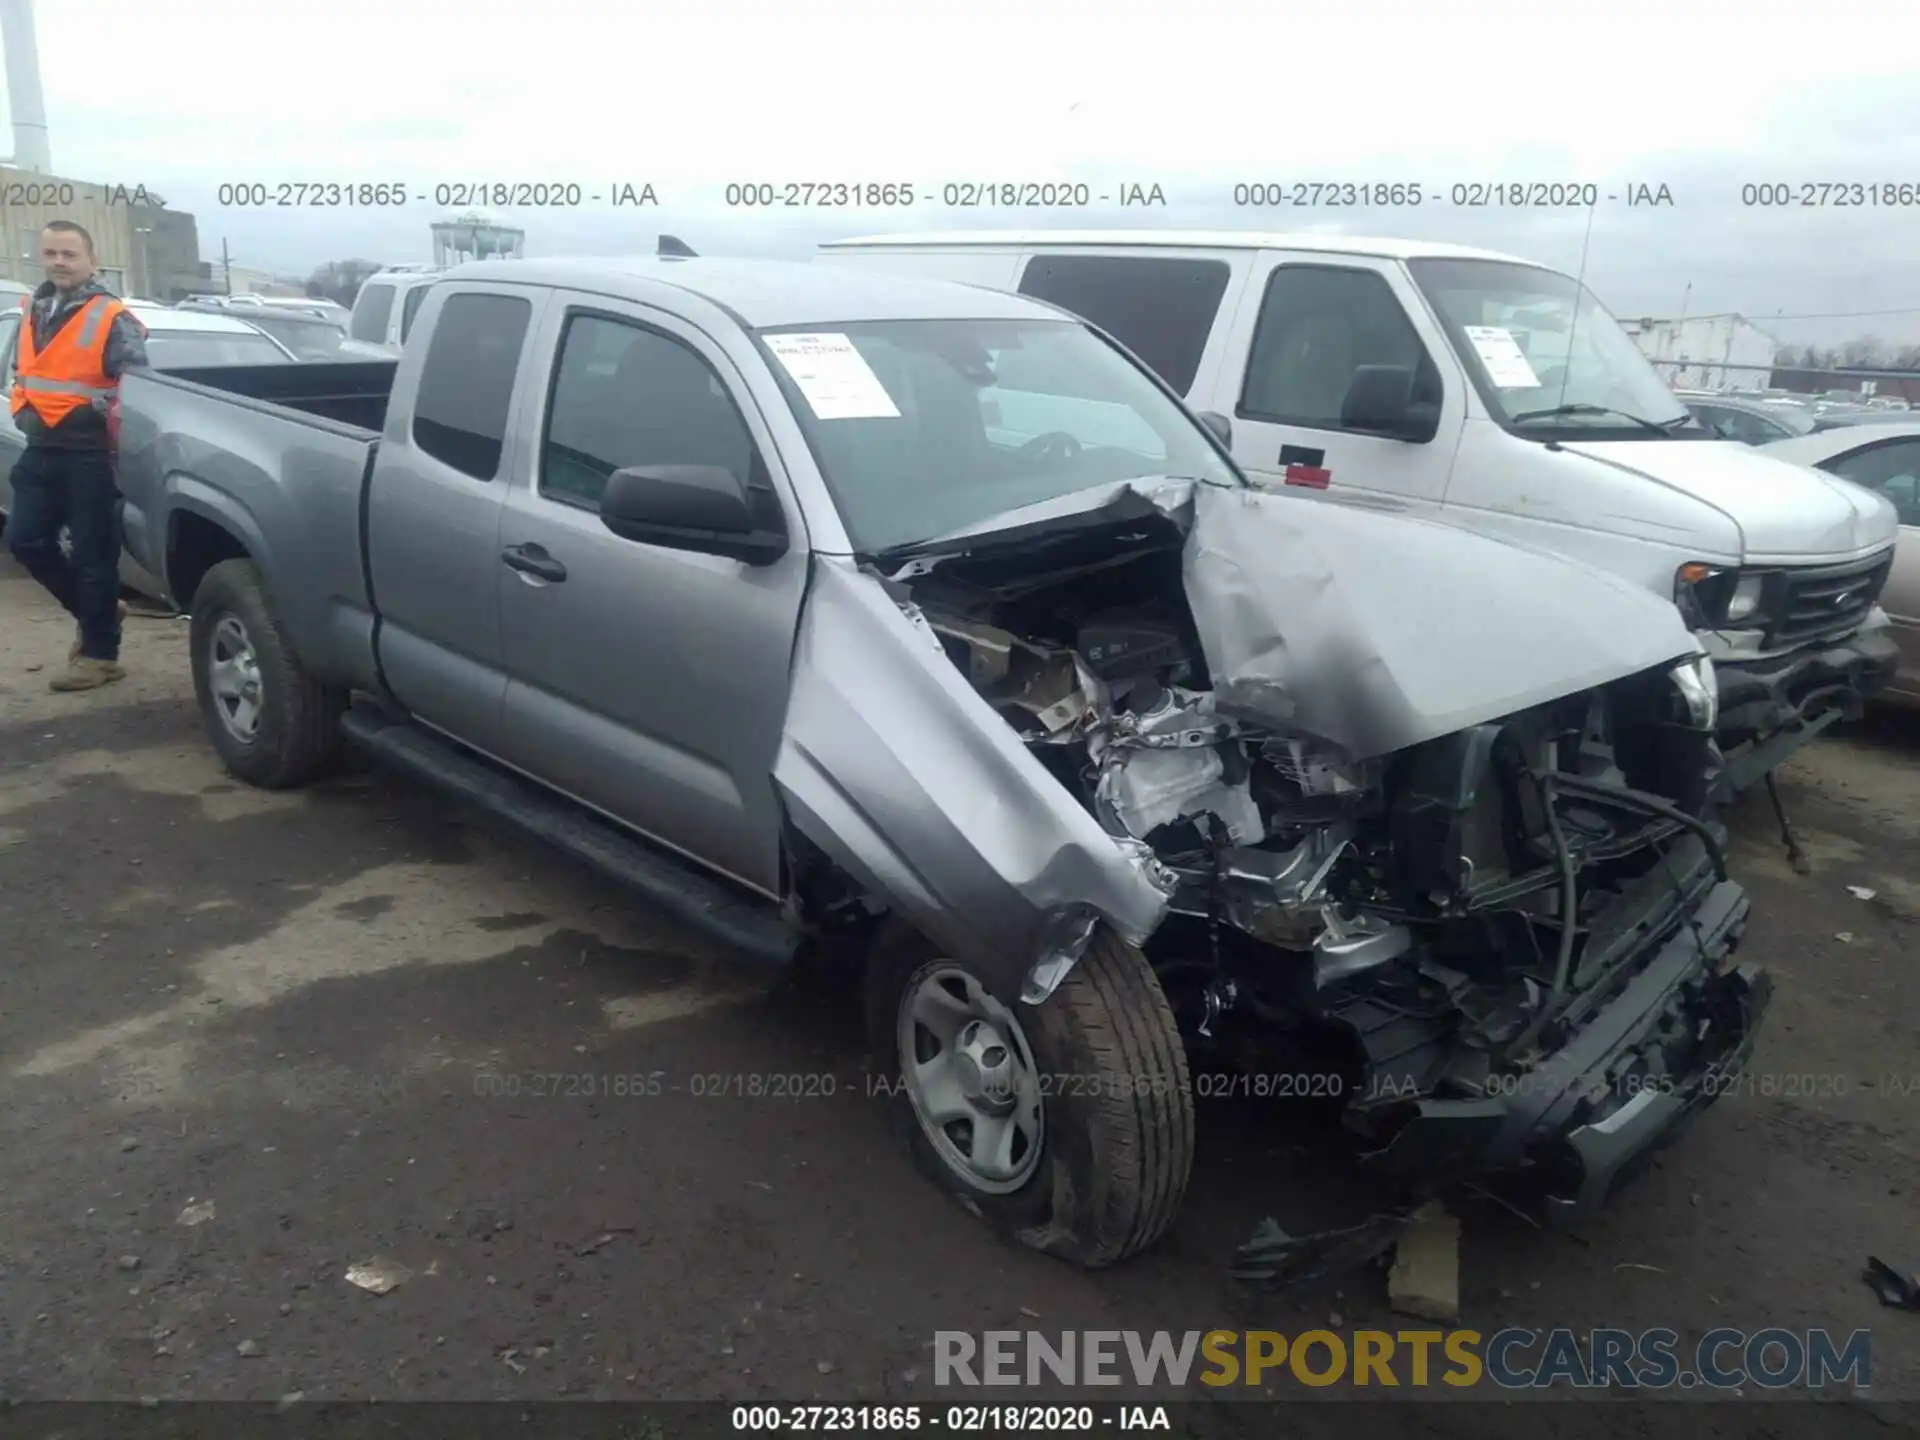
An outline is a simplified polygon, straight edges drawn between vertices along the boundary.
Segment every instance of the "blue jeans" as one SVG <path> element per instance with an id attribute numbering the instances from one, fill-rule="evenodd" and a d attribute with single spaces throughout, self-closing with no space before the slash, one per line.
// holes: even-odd
<path id="1" fill-rule="evenodd" d="M 5 533 L 13 556 L 80 623 L 82 656 L 116 662 L 122 637 L 118 614 L 121 540 L 118 497 L 111 457 L 106 451 L 67 450 L 30 447 L 24 450 L 11 473 L 13 502 Z M 71 557 L 61 551 L 60 532 L 63 526 L 69 531 Z"/>

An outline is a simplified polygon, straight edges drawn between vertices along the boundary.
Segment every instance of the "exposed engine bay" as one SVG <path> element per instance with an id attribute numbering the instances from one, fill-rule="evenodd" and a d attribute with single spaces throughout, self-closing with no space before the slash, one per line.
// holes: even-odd
<path id="1" fill-rule="evenodd" d="M 1387 1168 L 1425 1171 L 1505 1146 L 1504 1160 L 1558 1164 L 1564 1157 L 1522 1154 L 1529 1128 L 1512 1119 L 1516 1091 L 1578 1051 L 1583 1030 L 1679 937 L 1699 951 L 1731 949 L 1746 910 L 1706 938 L 1696 913 L 1725 876 L 1716 830 L 1699 818 L 1718 753 L 1662 667 L 1385 753 L 1363 754 L 1254 713 L 1216 689 L 1185 589 L 1181 535 L 1147 526 L 1123 535 L 1090 533 L 1034 553 L 965 555 L 894 576 L 894 595 L 1054 776 L 1119 842 L 1147 847 L 1172 902 L 1146 949 L 1201 1071 L 1263 1077 L 1260 1096 L 1327 1101 L 1360 1149 Z M 1700 1036 L 1745 1028 L 1745 1017 L 1711 1013 L 1739 1001 L 1697 985 L 1607 1051 L 1610 1093 L 1579 1096 L 1585 1117 L 1602 1116 L 1637 1085 L 1656 1086 L 1697 1070 Z M 1565 1097 L 1541 1093 L 1541 1112 Z"/>

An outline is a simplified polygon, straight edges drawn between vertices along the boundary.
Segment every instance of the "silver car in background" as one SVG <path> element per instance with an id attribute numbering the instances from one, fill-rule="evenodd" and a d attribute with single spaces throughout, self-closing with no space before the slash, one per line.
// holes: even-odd
<path id="1" fill-rule="evenodd" d="M 1920 704 L 1920 420 L 1900 420 L 1884 412 L 1848 424 L 1768 444 L 1767 453 L 1824 471 L 1878 492 L 1895 506 L 1901 528 L 1894 565 L 1880 599 L 1900 648 L 1900 673 L 1886 696 Z"/>

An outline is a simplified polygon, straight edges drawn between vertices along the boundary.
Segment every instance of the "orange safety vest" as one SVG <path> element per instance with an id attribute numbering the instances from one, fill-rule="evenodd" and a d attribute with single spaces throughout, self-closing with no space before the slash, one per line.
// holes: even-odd
<path id="1" fill-rule="evenodd" d="M 23 299 L 16 360 L 16 375 L 11 394 L 11 413 L 16 414 L 30 404 L 44 424 L 56 427 L 74 411 L 90 404 L 95 398 L 109 398 L 117 391 L 117 382 L 105 374 L 105 351 L 114 320 L 127 310 L 123 302 L 108 294 L 91 297 L 76 316 L 68 320 L 41 350 L 35 343 L 31 296 Z"/>

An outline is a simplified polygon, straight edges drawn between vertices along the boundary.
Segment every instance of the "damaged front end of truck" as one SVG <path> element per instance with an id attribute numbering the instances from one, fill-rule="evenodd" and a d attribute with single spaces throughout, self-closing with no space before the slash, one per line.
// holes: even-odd
<path id="1" fill-rule="evenodd" d="M 1421 1185 L 1490 1172 L 1524 1173 L 1561 1216 L 1594 1209 L 1744 1065 L 1769 994 L 1765 975 L 1729 960 L 1748 922 L 1749 900 L 1725 872 L 1721 832 L 1702 815 L 1715 775 L 1713 676 L 1669 605 L 1565 560 L 1381 509 L 1172 480 L 1128 483 L 864 563 L 818 560 L 797 654 L 786 741 L 774 777 L 805 840 L 1014 1007 L 1044 1006 L 1103 925 L 1143 952 L 1178 1023 L 1195 1080 L 1282 1106 L 1330 1112 L 1365 1166 Z"/>

